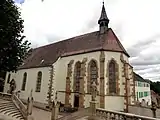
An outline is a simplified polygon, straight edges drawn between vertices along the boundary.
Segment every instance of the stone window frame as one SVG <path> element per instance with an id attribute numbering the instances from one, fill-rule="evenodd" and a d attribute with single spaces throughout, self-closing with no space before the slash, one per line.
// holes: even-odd
<path id="1" fill-rule="evenodd" d="M 71 100 L 70 94 L 71 96 L 71 85 L 72 81 L 71 83 L 72 77 L 73 75 L 71 74 L 75 74 L 73 72 L 73 66 L 74 60 L 70 60 L 70 61 L 67 65 L 67 72 L 66 83 L 66 87 L 65 100 L 65 106 L 67 107 L 71 107 L 70 98 Z M 74 78 L 73 81 L 74 83 Z"/>
<path id="2" fill-rule="evenodd" d="M 97 69 L 97 82 L 96 80 L 97 87 L 99 85 L 98 80 L 98 76 L 99 78 L 98 73 L 98 64 L 97 60 L 93 59 L 92 58 L 88 64 L 88 75 L 87 80 L 88 78 L 87 83 L 87 93 L 91 94 L 91 73 L 90 75 L 91 70 L 90 67 L 93 61 L 95 62 Z"/>
<path id="3" fill-rule="evenodd" d="M 42 77 L 42 72 L 40 70 L 37 74 L 37 76 L 36 87 L 35 92 L 40 92 L 41 90 Z"/>
<path id="4" fill-rule="evenodd" d="M 9 72 L 7 79 L 7 83 L 10 83 L 11 74 Z"/>
<path id="5" fill-rule="evenodd" d="M 108 79 L 107 83 L 108 87 L 107 91 L 108 95 L 119 95 L 120 91 L 120 90 L 119 86 L 120 88 L 119 83 L 119 66 L 117 62 L 114 58 L 110 58 L 112 59 L 108 61 L 107 66 L 107 75 Z M 115 71 L 116 73 L 115 72 L 116 86 L 116 93 L 110 93 L 109 90 L 109 64 L 112 62 L 116 63 L 115 64 Z"/>
<path id="6" fill-rule="evenodd" d="M 77 61 L 74 66 L 74 79 L 73 88 L 73 92 L 80 92 L 80 87 L 81 73 L 81 64 L 83 64 L 79 61 Z M 79 76 L 77 76 L 77 67 L 78 63 L 80 65 L 78 73 Z M 77 87 L 78 85 L 78 89 Z M 78 77 L 79 77 L 79 78 L 78 79 Z M 78 83 L 77 84 L 77 82 L 78 82 Z M 79 90 L 76 90 L 77 89 Z"/>
<path id="7" fill-rule="evenodd" d="M 25 91 L 27 79 L 27 73 L 26 71 L 23 75 L 23 80 L 21 90 L 24 91 Z"/>

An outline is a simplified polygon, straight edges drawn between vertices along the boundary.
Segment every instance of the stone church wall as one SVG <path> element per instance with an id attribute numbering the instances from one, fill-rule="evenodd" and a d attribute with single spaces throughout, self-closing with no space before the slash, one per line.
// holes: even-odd
<path id="1" fill-rule="evenodd" d="M 13 79 L 15 79 L 16 83 L 16 91 L 21 91 L 20 96 L 20 98 L 25 99 L 27 99 L 30 93 L 31 89 L 33 89 L 33 94 L 35 103 L 36 102 L 43 103 L 47 103 L 47 94 L 48 90 L 49 76 L 49 67 L 42 67 L 44 68 L 40 68 L 24 69 L 19 70 L 15 73 L 11 73 L 11 77 L 10 80 Z M 37 75 L 37 74 L 40 70 L 42 73 L 42 77 L 41 88 L 40 92 L 35 92 L 36 87 Z M 21 89 L 22 87 L 23 75 L 26 71 L 27 75 L 27 77 L 25 91 L 22 91 Z M 10 73 L 7 73 L 7 76 L 5 81 L 5 85 L 4 92 L 7 92 L 9 89 L 9 84 L 7 82 L 8 74 Z"/>
<path id="2" fill-rule="evenodd" d="M 105 109 L 110 110 L 120 111 L 124 111 L 124 97 L 122 96 L 105 96 Z"/>
<path id="3" fill-rule="evenodd" d="M 121 76 L 123 76 L 123 64 L 121 62 L 120 57 L 121 53 L 111 52 L 105 52 L 105 59 L 106 57 L 105 64 L 105 83 L 106 81 L 105 86 L 105 96 L 106 94 L 105 99 L 106 103 L 105 104 L 105 108 L 108 109 L 116 110 L 120 111 L 124 111 L 125 107 L 124 109 L 124 99 L 125 85 L 123 83 L 125 79 Z M 109 91 L 109 87 L 108 80 L 109 82 L 108 73 L 108 67 L 107 69 L 108 64 L 111 59 L 112 59 L 116 62 L 118 70 L 117 72 L 118 76 L 116 76 L 117 84 L 117 93 L 118 94 L 114 95 L 109 94 L 108 89 Z M 127 61 L 128 61 L 127 57 L 124 55 L 123 55 L 126 60 Z M 115 106 L 116 103 L 116 108 Z"/>
<path id="4" fill-rule="evenodd" d="M 54 91 L 58 91 L 58 101 L 61 101 L 61 103 L 66 104 L 73 107 L 74 105 L 74 96 L 75 94 L 73 90 L 74 90 L 74 76 L 75 64 L 79 61 L 81 64 L 81 71 L 80 88 L 80 92 L 79 103 L 80 107 L 89 107 L 90 102 L 91 100 L 91 96 L 89 92 L 88 94 L 88 83 L 89 77 L 90 77 L 88 73 L 89 69 L 88 66 L 91 60 L 95 61 L 97 66 L 98 74 L 97 83 L 98 81 L 97 87 L 98 93 L 97 97 L 97 101 L 100 103 L 99 106 L 101 108 L 123 111 L 125 109 L 124 100 L 125 87 L 124 83 L 125 80 L 123 76 L 123 65 L 120 59 L 121 53 L 114 52 L 98 51 L 100 52 L 95 52 L 77 55 L 59 58 L 53 65 L 54 70 L 54 74 L 53 83 Z M 44 68 L 39 68 L 25 69 L 19 70 L 15 75 L 11 73 L 11 80 L 13 77 L 16 81 L 17 85 L 17 90 L 21 90 L 22 85 L 23 75 L 26 71 L 27 73 L 27 78 L 26 89 L 25 91 L 21 91 L 21 93 L 20 97 L 23 99 L 27 99 L 31 89 L 33 89 L 33 93 L 34 99 L 37 102 L 43 103 L 47 103 L 47 99 L 48 85 L 50 77 L 50 72 L 49 67 L 42 67 Z M 117 91 L 115 95 L 109 93 L 108 63 L 112 60 L 113 60 L 115 61 L 117 70 L 116 71 L 116 76 L 117 86 L 116 84 Z M 42 74 L 41 92 L 35 92 L 37 76 L 37 73 L 41 70 Z M 5 83 L 5 87 L 4 91 L 7 92 L 9 84 Z M 123 55 L 126 62 L 128 62 L 127 56 Z"/>
<path id="5" fill-rule="evenodd" d="M 73 87 L 74 89 L 74 67 L 76 63 L 76 62 L 80 61 L 79 62 L 83 63 L 83 61 L 85 62 L 84 65 L 84 72 L 82 76 L 83 76 L 83 80 L 81 80 L 85 82 L 81 83 L 84 88 L 83 87 L 84 91 L 84 98 L 82 98 L 82 104 L 85 106 L 89 106 L 89 102 L 88 100 L 90 99 L 90 95 L 86 95 L 85 94 L 87 94 L 87 66 L 90 61 L 93 60 L 97 61 L 98 64 L 97 65 L 99 69 L 99 58 L 100 52 L 93 52 L 95 53 L 90 53 L 77 55 L 65 57 L 60 58 L 54 65 L 56 70 L 55 75 L 56 85 L 55 89 L 59 91 L 59 92 L 57 93 L 61 95 L 57 98 L 63 103 L 65 103 L 65 99 L 66 85 L 66 77 L 68 76 L 67 73 L 68 64 L 72 61 L 73 61 L 71 68 L 71 74 L 69 78 L 68 77 L 70 83 L 68 84 L 70 89 L 69 88 L 70 93 L 67 99 L 69 99 L 69 103 L 72 107 L 73 106 L 74 100 Z M 98 81 L 99 83 L 99 79 L 98 77 Z M 98 89 L 99 91 L 99 87 L 98 85 Z"/>
<path id="6" fill-rule="evenodd" d="M 120 53 L 112 52 L 104 52 L 104 55 L 102 55 L 102 52 L 93 52 L 95 53 L 90 53 L 77 55 L 65 57 L 60 58 L 54 65 L 56 71 L 55 73 L 55 77 L 56 83 L 55 88 L 58 92 L 58 100 L 65 104 L 66 100 L 68 105 L 74 107 L 74 94 L 73 90 L 74 86 L 74 68 L 77 61 L 81 62 L 82 64 L 84 60 L 85 61 L 84 68 L 81 70 L 85 71 L 82 75 L 82 81 L 84 81 L 81 87 L 83 87 L 84 93 L 82 93 L 82 101 L 83 107 L 89 107 L 89 103 L 91 99 L 91 98 L 90 94 L 87 93 L 87 89 L 88 71 L 88 65 L 91 60 L 95 60 L 97 64 L 98 68 L 98 86 L 97 86 L 99 94 L 97 97 L 97 99 L 99 102 L 103 100 L 103 95 L 104 97 L 104 108 L 109 109 L 117 110 L 119 111 L 123 111 L 124 109 L 124 88 L 122 76 L 122 72 L 121 67 L 122 69 L 122 64 L 120 60 Z M 108 62 L 112 59 L 113 59 L 116 61 L 118 69 L 117 74 L 117 83 L 118 81 L 117 88 L 117 95 L 109 95 L 108 90 L 108 67 L 107 69 Z M 100 72 L 100 57 L 101 55 L 105 57 L 104 66 L 104 94 L 102 95 L 100 95 L 100 79 L 101 78 L 103 77 Z M 128 63 L 128 60 L 126 56 L 124 54 L 124 60 L 125 58 Z M 103 105 L 98 104 L 100 105 L 99 106 L 103 107 Z M 113 106 L 112 104 L 116 105 L 117 107 Z M 67 86 L 66 85 L 66 80 L 67 82 Z M 66 90 L 66 86 L 67 88 L 67 91 Z M 67 72 L 70 71 L 70 73 Z M 67 93 L 67 97 L 66 94 L 66 92 Z"/>

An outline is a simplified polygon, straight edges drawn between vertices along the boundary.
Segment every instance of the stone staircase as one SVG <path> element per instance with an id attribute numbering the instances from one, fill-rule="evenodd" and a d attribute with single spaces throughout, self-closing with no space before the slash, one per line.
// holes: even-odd
<path id="1" fill-rule="evenodd" d="M 13 100 L 5 100 L 1 98 L 0 99 L 0 113 L 1 115 L 5 115 L 10 117 L 14 119 L 12 120 L 24 120 L 24 119 L 20 111 L 19 110 L 12 101 Z"/>

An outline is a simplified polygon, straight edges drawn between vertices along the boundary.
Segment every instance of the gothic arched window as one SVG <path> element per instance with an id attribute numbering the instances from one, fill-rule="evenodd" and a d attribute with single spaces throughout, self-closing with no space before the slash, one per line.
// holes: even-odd
<path id="1" fill-rule="evenodd" d="M 36 90 L 34 91 L 39 92 L 40 92 L 41 88 L 41 84 L 42 76 L 42 72 L 40 70 L 37 75 Z"/>
<path id="2" fill-rule="evenodd" d="M 109 93 L 112 94 L 116 94 L 117 90 L 116 89 L 117 82 L 116 84 L 116 64 L 114 60 L 112 60 L 109 64 Z"/>
<path id="3" fill-rule="evenodd" d="M 8 74 L 7 83 L 10 83 L 10 80 L 11 74 Z"/>
<path id="4" fill-rule="evenodd" d="M 79 92 L 80 90 L 80 82 L 81 68 L 81 63 L 79 62 L 78 61 L 75 65 L 75 77 L 74 90 L 75 92 Z"/>
<path id="5" fill-rule="evenodd" d="M 26 83 L 27 79 L 27 75 L 26 71 L 23 75 L 23 79 L 22 86 L 21 90 L 24 91 L 25 91 Z"/>
<path id="6" fill-rule="evenodd" d="M 96 82 L 97 85 L 98 72 L 97 68 L 97 64 L 96 63 L 93 59 L 90 63 L 90 67 L 89 65 L 90 69 L 89 67 L 90 71 L 89 70 L 90 74 L 89 72 L 90 76 L 90 90 L 91 90 L 91 84 L 92 86 L 93 82 Z M 88 91 L 90 92 L 92 91 L 90 91 Z"/>

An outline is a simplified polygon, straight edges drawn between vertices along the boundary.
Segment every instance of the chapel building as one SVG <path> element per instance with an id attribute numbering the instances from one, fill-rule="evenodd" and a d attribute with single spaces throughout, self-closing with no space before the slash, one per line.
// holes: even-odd
<path id="1" fill-rule="evenodd" d="M 135 104 L 136 97 L 135 96 L 135 83 L 133 79 L 133 68 L 129 62 L 129 55 L 112 29 L 108 27 L 109 21 L 105 8 L 103 3 L 101 14 L 97 25 L 99 25 L 99 29 L 100 30 L 70 38 L 62 41 L 51 44 L 33 49 L 31 53 L 20 67 L 16 73 L 8 72 L 5 83 L 4 92 L 7 92 L 9 89 L 9 84 L 11 79 L 15 80 L 16 84 L 16 91 L 20 91 L 20 99 L 26 100 L 32 89 L 35 104 L 39 106 L 45 106 L 48 104 L 47 100 L 54 99 L 55 92 L 57 92 L 58 100 L 65 106 L 81 108 L 89 107 L 91 99 L 91 86 L 94 81 L 97 86 L 97 99 L 99 107 L 111 110 L 123 111 L 127 111 L 129 104 Z"/>

